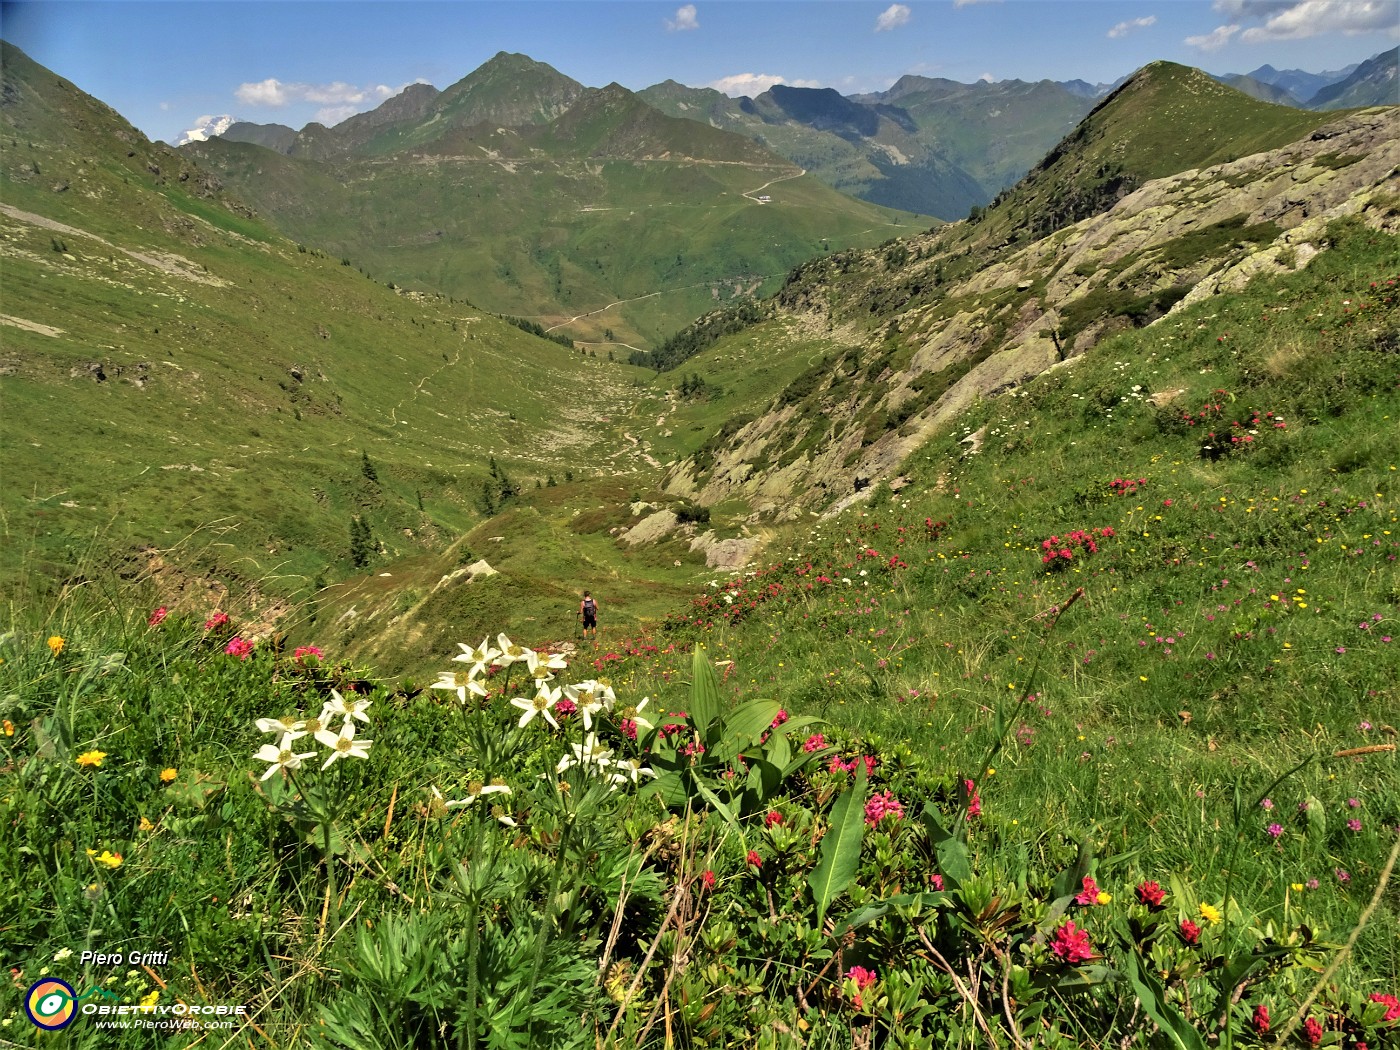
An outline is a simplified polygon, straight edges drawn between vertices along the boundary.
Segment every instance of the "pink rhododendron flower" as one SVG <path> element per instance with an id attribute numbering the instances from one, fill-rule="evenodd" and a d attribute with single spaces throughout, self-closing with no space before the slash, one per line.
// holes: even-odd
<path id="1" fill-rule="evenodd" d="M 1072 921 L 1067 921 L 1057 928 L 1050 946 L 1051 952 L 1062 960 L 1072 964 L 1086 962 L 1093 958 L 1093 948 L 1086 931 L 1077 928 Z"/>
<path id="2" fill-rule="evenodd" d="M 1255 1007 L 1252 1022 L 1255 1033 L 1261 1036 L 1267 1034 L 1270 1030 L 1270 1017 L 1268 1008 L 1265 1004 L 1260 1004 Z"/>
<path id="3" fill-rule="evenodd" d="M 228 642 L 225 649 L 225 653 L 236 656 L 241 660 L 245 660 L 251 653 L 254 647 L 252 642 L 236 636 Z"/>
<path id="4" fill-rule="evenodd" d="M 1074 897 L 1076 903 L 1085 906 L 1092 906 L 1097 904 L 1101 891 L 1092 877 L 1086 875 L 1082 880 L 1082 891 Z"/>
<path id="5" fill-rule="evenodd" d="M 165 619 L 168 614 L 168 610 L 166 606 L 161 606 L 152 612 L 148 620 L 148 625 L 153 626 L 157 626 Z"/>
<path id="6" fill-rule="evenodd" d="M 1138 899 L 1142 904 L 1153 910 L 1159 909 L 1163 906 L 1166 894 L 1157 881 L 1144 881 L 1137 886 L 1135 891 Z"/>
<path id="7" fill-rule="evenodd" d="M 1385 1004 L 1388 1008 L 1383 1020 L 1388 1022 L 1400 1020 L 1400 1000 L 1394 995 L 1383 993 L 1371 993 L 1368 999 L 1372 1002 Z"/>

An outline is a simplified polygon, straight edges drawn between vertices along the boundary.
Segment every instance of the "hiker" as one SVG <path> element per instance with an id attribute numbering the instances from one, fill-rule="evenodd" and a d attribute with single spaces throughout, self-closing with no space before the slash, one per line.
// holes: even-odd
<path id="1" fill-rule="evenodd" d="M 585 589 L 579 608 L 579 615 L 582 620 L 583 634 L 585 638 L 589 638 L 591 630 L 596 643 L 597 611 L 597 604 L 589 591 Z"/>

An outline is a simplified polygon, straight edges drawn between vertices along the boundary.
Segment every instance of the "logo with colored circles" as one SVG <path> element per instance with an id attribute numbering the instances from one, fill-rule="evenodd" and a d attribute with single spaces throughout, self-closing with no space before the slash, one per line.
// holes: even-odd
<path id="1" fill-rule="evenodd" d="M 73 987 L 63 980 L 46 978 L 31 986 L 25 996 L 24 1007 L 29 1020 L 40 1029 L 54 1031 L 63 1029 L 73 1021 L 77 1014 L 76 1004 L 78 997 Z"/>

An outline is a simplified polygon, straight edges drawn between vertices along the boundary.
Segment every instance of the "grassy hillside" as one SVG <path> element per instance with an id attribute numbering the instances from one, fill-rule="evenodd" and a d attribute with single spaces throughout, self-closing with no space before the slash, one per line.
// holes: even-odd
<path id="1" fill-rule="evenodd" d="M 1332 227 L 1333 247 L 1302 273 L 1260 280 L 1145 331 L 1124 333 L 1011 395 L 977 405 L 912 458 L 908 486 L 773 540 L 762 569 L 698 577 L 697 595 L 650 635 L 605 631 L 600 648 L 573 651 L 532 708 L 523 664 L 472 669 L 450 641 L 438 652 L 439 688 L 385 688 L 372 669 L 345 665 L 328 623 L 319 654 L 243 646 L 242 625 L 105 605 L 96 587 L 26 610 L 0 639 L 3 891 L 14 919 L 0 931 L 18 986 L 0 990 L 0 1014 L 24 1033 L 23 990 L 54 977 L 154 1011 L 237 1002 L 248 1011 L 220 1031 L 278 1046 L 397 1047 L 444 1038 L 486 1044 L 494 1032 L 549 1046 L 936 1046 L 1159 1047 L 1168 1028 L 1186 1045 L 1261 1045 L 1264 1036 L 1348 1047 L 1394 1042 L 1400 945 L 1393 887 L 1400 805 L 1396 750 L 1400 431 L 1393 238 L 1348 221 Z M 464 647 L 477 646 L 488 609 L 517 645 L 558 641 L 552 627 L 519 614 L 524 568 L 483 591 Z M 552 690 L 602 677 L 617 698 L 589 708 L 591 736 Z M 115 968 L 78 961 L 97 946 L 170 953 L 166 966 Z M 521 562 L 537 541 L 514 510 L 499 525 Z M 103 1032 L 79 1016 L 71 1036 L 137 1047 L 147 1033 Z M 330 732 L 281 738 L 275 718 L 321 715 Z"/>
<path id="2" fill-rule="evenodd" d="M 398 293 L 331 257 L 289 242 L 229 204 L 211 175 L 177 153 L 149 144 L 115 114 L 6 47 L 4 69 L 7 105 L 0 117 L 0 226 L 6 243 L 3 447 L 6 576 L 28 571 L 34 580 L 60 581 L 92 562 L 116 557 L 128 575 L 160 569 L 162 563 L 236 591 L 255 583 L 266 599 L 308 594 L 318 580 L 351 571 L 350 528 L 360 518 L 374 540 L 367 561 L 439 549 L 482 518 L 492 457 L 522 487 L 579 464 L 603 463 L 615 436 L 596 419 L 627 415 L 646 401 L 631 384 L 644 373 L 531 336 L 462 302 Z"/>

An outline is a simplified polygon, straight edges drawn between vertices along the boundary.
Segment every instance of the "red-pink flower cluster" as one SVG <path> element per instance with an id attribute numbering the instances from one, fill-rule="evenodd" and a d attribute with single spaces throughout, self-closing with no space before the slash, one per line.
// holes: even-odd
<path id="1" fill-rule="evenodd" d="M 974 782 L 970 779 L 964 779 L 964 787 L 969 797 L 967 812 L 970 817 L 980 817 L 982 810 L 980 796 L 976 790 Z"/>
<path id="2" fill-rule="evenodd" d="M 148 626 L 157 626 L 165 619 L 168 614 L 168 610 L 166 606 L 161 606 L 152 612 L 148 620 Z"/>
<path id="3" fill-rule="evenodd" d="M 1135 494 L 1138 488 L 1145 486 L 1147 479 L 1143 478 L 1133 479 L 1115 478 L 1109 485 L 1111 491 L 1116 495 L 1125 496 Z"/>
<path id="4" fill-rule="evenodd" d="M 1082 891 L 1074 898 L 1076 903 L 1083 906 L 1097 906 L 1101 891 L 1093 877 L 1085 876 L 1082 880 Z"/>
<path id="5" fill-rule="evenodd" d="M 1043 541 L 1041 545 L 1043 552 L 1042 563 L 1055 566 L 1072 561 L 1075 547 L 1081 548 L 1085 554 L 1094 554 L 1098 552 L 1098 540 L 1115 537 L 1116 533 L 1112 526 L 1098 529 L 1086 530 L 1076 529 L 1062 537 L 1054 535 Z"/>
<path id="6" fill-rule="evenodd" d="M 854 775 L 857 771 L 859 762 L 864 762 L 866 768 L 867 776 L 872 775 L 878 763 L 876 756 L 866 755 L 846 761 L 842 760 L 839 755 L 832 755 L 828 764 L 828 771 L 832 773 L 843 772 Z"/>
<path id="7" fill-rule="evenodd" d="M 204 624 L 204 630 L 207 632 L 226 626 L 229 622 L 229 618 L 227 614 L 221 611 L 216 611 Z"/>
<path id="8" fill-rule="evenodd" d="M 237 656 L 241 660 L 245 660 L 251 653 L 253 649 L 253 643 L 238 636 L 234 636 L 227 644 L 225 650 L 226 654 Z"/>
<path id="9" fill-rule="evenodd" d="M 1256 1034 L 1261 1036 L 1266 1034 L 1270 1031 L 1271 1023 L 1270 1015 L 1268 1007 L 1263 1004 L 1258 1004 L 1253 1011 L 1252 1025 Z"/>
<path id="10" fill-rule="evenodd" d="M 1139 902 L 1154 911 L 1163 908 L 1165 899 L 1165 892 L 1157 881 L 1144 881 L 1137 886 L 1136 893 Z"/>
<path id="11" fill-rule="evenodd" d="M 815 733 L 808 737 L 802 746 L 803 751 L 810 753 L 820 750 L 826 746 L 826 742 L 823 734 L 819 733 Z"/>
<path id="12" fill-rule="evenodd" d="M 1387 1022 L 1400 1020 L 1400 1000 L 1395 995 L 1383 993 L 1370 993 L 1369 1001 L 1385 1004 L 1388 1008 L 1383 1020 Z"/>
<path id="13" fill-rule="evenodd" d="M 1093 947 L 1086 930 L 1076 928 L 1072 921 L 1067 921 L 1057 928 L 1050 947 L 1052 953 L 1066 962 L 1073 964 L 1087 962 L 1094 957 Z"/>
<path id="14" fill-rule="evenodd" d="M 324 655 L 321 649 L 315 646 L 302 646 L 295 649 L 293 654 L 295 662 L 303 663 L 309 658 L 322 659 Z"/>
<path id="15" fill-rule="evenodd" d="M 865 807 L 865 823 L 872 828 L 877 825 L 886 817 L 891 817 L 896 821 L 902 820 L 905 815 L 903 806 L 891 791 L 886 790 L 869 798 Z"/>

